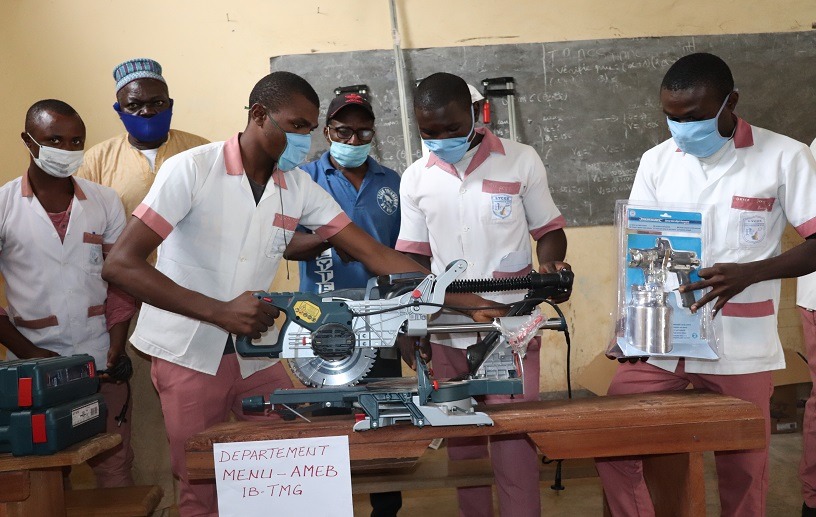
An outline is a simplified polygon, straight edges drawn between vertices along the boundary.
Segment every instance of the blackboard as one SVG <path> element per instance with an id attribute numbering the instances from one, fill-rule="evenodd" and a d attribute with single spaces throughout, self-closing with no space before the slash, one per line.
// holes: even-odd
<path id="1" fill-rule="evenodd" d="M 612 224 L 614 200 L 627 197 L 642 153 L 670 136 L 658 100 L 660 80 L 675 59 L 692 52 L 711 52 L 723 58 L 731 68 L 741 96 L 736 112 L 751 124 L 773 130 L 809 144 L 816 135 L 816 34 L 812 32 L 668 37 L 415 49 L 405 50 L 410 104 L 414 80 L 438 71 L 455 72 L 477 88 L 486 77 L 512 76 L 516 78 L 519 140 L 534 147 L 546 165 L 553 198 L 571 226 Z M 400 173 L 404 168 L 404 153 L 393 51 L 379 50 L 272 57 L 270 69 L 292 71 L 308 79 L 321 97 L 321 124 L 335 87 L 357 84 L 368 84 L 377 119 L 373 157 Z M 500 136 L 508 137 L 506 103 L 494 101 L 492 130 Z M 328 149 L 321 130 L 315 132 L 312 149 L 313 159 Z M 420 157 L 420 146 L 410 109 L 414 159 Z"/>

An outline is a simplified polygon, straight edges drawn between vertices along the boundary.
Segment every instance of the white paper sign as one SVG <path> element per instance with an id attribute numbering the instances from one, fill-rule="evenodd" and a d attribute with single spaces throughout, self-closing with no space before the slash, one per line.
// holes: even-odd
<path id="1" fill-rule="evenodd" d="M 348 436 L 329 437 L 213 444 L 219 514 L 222 517 L 238 516 L 243 517 L 265 516 L 286 517 L 321 516 L 332 517 L 353 517 L 353 511 Z"/>

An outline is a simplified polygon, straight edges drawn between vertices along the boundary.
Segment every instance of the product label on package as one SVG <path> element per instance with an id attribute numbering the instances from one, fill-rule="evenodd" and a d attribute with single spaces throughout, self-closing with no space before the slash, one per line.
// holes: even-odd
<path id="1" fill-rule="evenodd" d="M 72 410 L 71 418 L 72 422 L 72 427 L 76 427 L 84 423 L 99 417 L 99 404 L 97 400 L 95 402 L 84 405 Z"/>

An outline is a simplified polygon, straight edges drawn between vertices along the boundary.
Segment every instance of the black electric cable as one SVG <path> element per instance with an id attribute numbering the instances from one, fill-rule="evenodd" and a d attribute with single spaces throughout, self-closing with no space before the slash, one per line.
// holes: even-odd
<path id="1" fill-rule="evenodd" d="M 129 380 L 125 381 L 127 390 L 127 396 L 122 408 L 119 414 L 114 418 L 117 423 L 117 427 L 121 427 L 122 423 L 128 422 L 127 421 L 126 415 L 131 397 L 131 386 Z"/>
<path id="2" fill-rule="evenodd" d="M 564 315 L 560 308 L 554 303 L 548 300 L 544 301 L 554 309 L 563 323 L 563 329 L 567 351 L 566 360 L 566 377 L 568 398 L 572 400 L 571 377 L 571 343 L 568 326 Z"/>
<path id="3" fill-rule="evenodd" d="M 571 378 L 571 344 L 568 327 L 565 316 L 559 307 L 552 302 L 546 301 L 556 312 L 563 322 L 563 329 L 567 351 L 566 362 L 566 376 L 568 399 L 572 399 Z M 553 485 L 550 486 L 551 490 L 558 492 L 565 490 L 565 487 L 562 482 L 562 465 L 563 459 L 553 460 L 548 460 L 545 455 L 542 459 L 542 463 L 547 464 L 556 461 L 556 466 Z"/>

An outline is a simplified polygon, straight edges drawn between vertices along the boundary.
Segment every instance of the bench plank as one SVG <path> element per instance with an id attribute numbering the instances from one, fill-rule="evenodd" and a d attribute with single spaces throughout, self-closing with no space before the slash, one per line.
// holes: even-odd
<path id="1" fill-rule="evenodd" d="M 646 455 L 760 448 L 765 446 L 764 422 L 759 409 L 747 402 L 735 398 L 703 391 L 690 391 L 613 396 L 568 400 L 553 400 L 480 407 L 494 419 L 495 426 L 416 427 L 411 425 L 393 426 L 366 432 L 352 432 L 352 417 L 335 417 L 305 422 L 230 422 L 219 424 L 190 438 L 186 444 L 188 473 L 192 479 L 211 479 L 215 476 L 211 444 L 222 442 L 253 441 L 343 435 L 348 435 L 353 470 L 378 468 L 390 464 L 406 465 L 416 461 L 433 438 L 518 434 L 527 433 L 545 455 L 551 458 L 580 458 L 628 455 Z"/>

